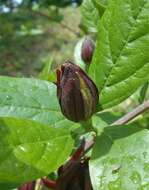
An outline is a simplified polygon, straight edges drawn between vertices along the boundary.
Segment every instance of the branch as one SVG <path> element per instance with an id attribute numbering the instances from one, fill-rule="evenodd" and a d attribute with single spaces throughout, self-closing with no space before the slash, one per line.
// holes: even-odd
<path id="1" fill-rule="evenodd" d="M 130 112 L 125 115 L 124 116 L 113 123 L 112 122 L 111 126 L 118 125 L 122 125 L 127 123 L 131 120 L 132 120 L 139 115 L 143 113 L 149 109 L 149 100 L 147 101 L 146 101 L 140 105 Z"/>
<path id="2" fill-rule="evenodd" d="M 59 23 L 61 27 L 66 29 L 78 37 L 82 36 L 80 34 L 80 33 L 75 31 L 66 24 L 64 23 L 59 22 L 61 23 Z M 39 15 L 46 18 L 47 19 L 51 20 L 52 21 L 54 20 L 48 15 L 42 12 L 38 11 L 34 11 L 30 10 L 31 11 L 37 15 Z"/>
<path id="3" fill-rule="evenodd" d="M 149 100 L 146 101 L 137 107 L 133 110 L 122 117 L 110 125 L 111 126 L 116 126 L 123 125 L 134 119 L 134 118 L 148 110 L 149 110 Z M 93 146 L 95 142 L 93 138 L 92 140 L 88 141 L 86 141 L 85 148 L 85 153 L 89 151 Z"/>
<path id="4" fill-rule="evenodd" d="M 78 37 L 81 37 L 80 33 L 75 31 L 67 25 L 64 23 L 60 23 L 61 27 L 62 27 L 68 30 Z"/>

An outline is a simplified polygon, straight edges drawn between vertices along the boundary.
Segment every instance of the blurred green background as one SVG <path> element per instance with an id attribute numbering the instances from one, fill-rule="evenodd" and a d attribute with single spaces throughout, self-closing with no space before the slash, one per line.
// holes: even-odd
<path id="1" fill-rule="evenodd" d="M 79 7 L 81 0 L 0 0 L 0 75 L 19 76 L 37 76 L 47 62 L 53 57 L 53 67 L 57 67 L 58 65 L 63 63 L 66 59 L 73 59 L 73 54 L 75 46 L 78 40 L 82 36 L 80 27 L 81 19 Z"/>

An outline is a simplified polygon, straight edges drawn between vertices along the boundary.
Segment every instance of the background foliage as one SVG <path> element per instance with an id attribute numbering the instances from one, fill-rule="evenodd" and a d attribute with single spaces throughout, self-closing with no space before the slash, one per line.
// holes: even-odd
<path id="1" fill-rule="evenodd" d="M 78 38 L 79 32 L 80 14 L 79 10 L 76 6 L 72 1 L 27 1 L 25 0 L 20 3 L 13 3 L 20 1 L 7 0 L 5 1 L 0 1 L 0 21 L 1 25 L 0 30 L 0 73 L 15 76 L 36 76 L 50 58 L 50 57 L 54 57 L 54 67 L 64 62 L 64 60 L 69 59 L 73 56 L 73 50 Z M 81 2 L 77 1 L 75 2 L 79 4 Z M 72 23 L 72 19 L 74 22 Z"/>

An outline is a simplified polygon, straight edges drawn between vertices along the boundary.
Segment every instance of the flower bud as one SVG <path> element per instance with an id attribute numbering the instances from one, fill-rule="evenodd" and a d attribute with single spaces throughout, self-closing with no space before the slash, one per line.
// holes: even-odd
<path id="1" fill-rule="evenodd" d="M 89 166 L 87 158 L 86 160 L 76 161 L 75 162 L 68 165 L 66 166 L 65 164 L 64 168 L 58 176 L 58 179 L 56 181 L 56 185 L 55 190 L 93 190 L 90 177 L 89 170 Z"/>
<path id="2" fill-rule="evenodd" d="M 80 67 L 72 63 L 68 62 L 67 62 L 61 66 L 61 70 L 57 70 L 57 94 L 59 101 L 62 113 L 69 119 L 76 122 L 86 120 L 91 117 L 91 116 L 96 110 L 96 106 L 98 102 L 98 91 L 96 86 L 94 83 Z"/>
<path id="3" fill-rule="evenodd" d="M 86 63 L 89 64 L 91 63 L 92 58 L 95 47 L 94 41 L 89 37 L 86 37 L 82 44 L 81 53 L 82 60 Z"/>

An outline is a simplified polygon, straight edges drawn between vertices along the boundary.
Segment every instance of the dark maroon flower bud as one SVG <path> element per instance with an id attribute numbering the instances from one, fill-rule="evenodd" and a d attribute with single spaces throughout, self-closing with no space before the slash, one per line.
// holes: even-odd
<path id="1" fill-rule="evenodd" d="M 93 54 L 95 47 L 94 41 L 89 37 L 86 37 L 83 42 L 82 45 L 81 52 L 81 56 L 84 62 L 88 64 L 90 64 L 92 59 Z"/>
<path id="2" fill-rule="evenodd" d="M 55 189 L 56 185 L 56 182 L 53 180 L 46 178 L 42 178 L 42 181 L 45 186 L 52 189 Z"/>
<path id="3" fill-rule="evenodd" d="M 90 177 L 89 170 L 88 160 L 84 160 L 80 161 L 77 161 L 73 162 L 68 165 L 64 166 L 64 170 L 63 170 L 59 173 L 58 178 L 56 182 L 56 185 L 55 190 L 93 190 Z"/>
<path id="4" fill-rule="evenodd" d="M 26 183 L 19 187 L 18 190 L 35 190 L 35 183 L 36 185 L 35 181 L 31 181 L 31 182 Z"/>
<path id="5" fill-rule="evenodd" d="M 67 62 L 61 66 L 61 70 L 57 70 L 57 94 L 62 112 L 67 118 L 73 121 L 77 122 L 81 121 L 86 120 L 91 117 L 91 116 L 96 110 L 96 106 L 98 102 L 98 91 L 96 86 L 94 83 L 80 67 L 70 62 Z"/>

